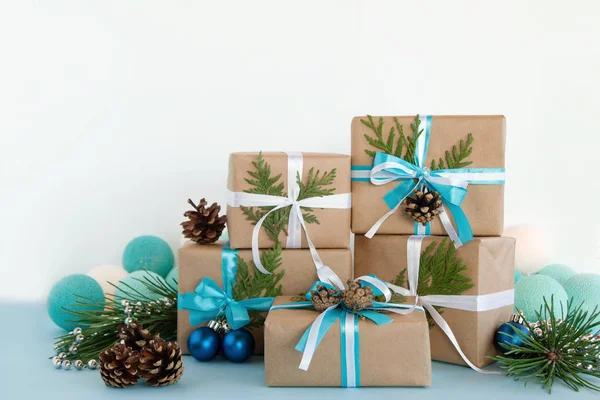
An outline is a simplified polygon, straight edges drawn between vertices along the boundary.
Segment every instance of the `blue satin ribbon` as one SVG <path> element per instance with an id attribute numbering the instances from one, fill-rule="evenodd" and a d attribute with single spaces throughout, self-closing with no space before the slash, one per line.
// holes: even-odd
<path id="1" fill-rule="evenodd" d="M 390 317 L 374 310 L 379 308 L 383 309 L 392 307 L 409 309 L 412 306 L 372 301 L 371 309 L 356 311 L 352 311 L 348 309 L 342 304 L 338 307 L 324 312 L 323 319 L 318 332 L 316 348 L 317 348 L 328 331 L 335 322 L 340 321 L 340 338 L 341 378 L 343 387 L 360 387 L 360 347 L 359 324 L 359 317 L 366 318 L 378 325 L 384 325 L 394 321 Z M 306 295 L 306 301 L 282 304 L 274 306 L 270 310 L 285 309 L 313 309 L 312 297 L 311 291 L 317 291 L 317 286 L 323 286 L 328 289 L 332 289 L 339 293 L 339 289 L 332 285 L 321 281 L 316 281 Z M 304 352 L 305 350 L 310 330 L 313 325 L 312 323 L 305 331 L 295 347 L 297 351 Z M 353 351 L 353 357 L 350 361 L 347 349 L 347 342 L 352 334 L 354 344 Z M 381 292 L 373 286 L 363 281 L 360 286 L 370 286 L 374 288 L 374 294 L 378 296 Z M 352 319 L 352 324 L 347 324 L 346 322 L 348 314 Z M 353 368 L 349 368 L 350 362 L 353 364 Z M 415 309 L 423 310 L 422 306 Z M 353 374 L 348 373 L 352 370 Z"/>
<path id="2" fill-rule="evenodd" d="M 227 241 L 222 250 L 222 272 L 223 290 L 212 278 L 203 278 L 193 293 L 178 294 L 178 310 L 189 310 L 191 326 L 195 326 L 224 316 L 231 327 L 236 330 L 246 326 L 250 321 L 248 310 L 269 311 L 274 301 L 273 297 L 247 299 L 236 301 L 232 296 L 234 282 L 237 272 L 237 250 L 231 249 Z"/>

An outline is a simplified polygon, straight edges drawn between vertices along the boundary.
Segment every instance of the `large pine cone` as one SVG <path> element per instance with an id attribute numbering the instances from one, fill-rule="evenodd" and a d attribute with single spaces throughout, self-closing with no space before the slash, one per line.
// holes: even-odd
<path id="1" fill-rule="evenodd" d="M 127 346 L 133 349 L 133 350 L 140 351 L 150 340 L 154 338 L 154 335 L 150 334 L 148 330 L 144 329 L 142 325 L 134 323 L 129 326 L 123 324 L 119 325 L 117 329 L 118 333 L 118 338 Z"/>
<path id="2" fill-rule="evenodd" d="M 136 384 L 138 380 L 138 368 L 140 356 L 138 352 L 131 349 L 124 344 L 119 343 L 99 354 L 99 367 L 101 376 L 106 385 L 117 388 L 125 388 Z"/>
<path id="3" fill-rule="evenodd" d="M 341 300 L 337 291 L 333 289 L 328 289 L 326 286 L 318 285 L 316 290 L 311 291 L 312 298 L 311 299 L 314 307 L 317 312 L 322 312 L 331 306 L 338 304 Z"/>
<path id="4" fill-rule="evenodd" d="M 415 189 L 415 195 L 412 197 L 407 197 L 405 201 L 406 205 L 404 211 L 413 219 L 423 225 L 425 225 L 442 212 L 439 209 L 442 204 L 442 200 L 440 195 L 437 191 L 423 192 Z"/>
<path id="5" fill-rule="evenodd" d="M 168 342 L 158 337 L 154 337 L 140 352 L 140 365 L 139 363 L 140 376 L 151 386 L 166 386 L 177 382 L 180 378 L 183 372 L 183 366 L 182 353 L 180 348 L 176 342 Z"/>
<path id="6" fill-rule="evenodd" d="M 348 288 L 342 292 L 343 301 L 345 306 L 353 311 L 357 311 L 372 306 L 372 302 L 374 298 L 373 290 L 371 286 L 360 287 L 360 282 L 355 282 L 350 280 L 347 284 Z"/>
<path id="7" fill-rule="evenodd" d="M 185 217 L 189 218 L 189 221 L 182 222 L 183 232 L 184 237 L 189 239 L 199 244 L 208 244 L 216 242 L 222 234 L 226 224 L 226 215 L 218 216 L 221 208 L 217 203 L 213 203 L 209 208 L 206 208 L 207 202 L 203 197 L 198 206 L 189 198 L 188 202 L 194 209 L 184 213 Z"/>

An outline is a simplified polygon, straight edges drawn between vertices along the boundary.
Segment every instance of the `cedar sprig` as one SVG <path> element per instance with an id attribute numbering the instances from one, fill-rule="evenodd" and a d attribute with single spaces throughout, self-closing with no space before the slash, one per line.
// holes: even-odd
<path id="1" fill-rule="evenodd" d="M 393 119 L 395 125 L 390 128 L 387 139 L 383 139 L 383 128 L 384 122 L 382 117 L 379 118 L 377 126 L 376 126 L 371 115 L 367 115 L 368 120 L 360 119 L 361 123 L 371 129 L 375 135 L 375 137 L 364 134 L 365 138 L 369 144 L 387 154 L 401 158 L 410 163 L 414 163 L 414 152 L 418 137 L 422 134 L 423 130 L 419 128 L 421 121 L 417 115 L 415 121 L 411 126 L 413 133 L 413 137 L 404 135 L 403 127 L 395 116 Z M 377 152 L 365 148 L 365 153 L 373 158 Z M 397 131 L 398 133 L 398 139 L 394 148 L 394 140 Z"/>
<path id="2" fill-rule="evenodd" d="M 448 151 L 445 152 L 445 162 L 441 157 L 437 163 L 436 165 L 435 159 L 432 160 L 431 165 L 431 170 L 463 168 L 473 163 L 465 160 L 472 154 L 472 145 L 474 141 L 473 135 L 469 133 L 466 140 L 461 139 L 459 143 L 459 149 L 455 144 L 452 148 L 452 152 Z"/>
<path id="3" fill-rule="evenodd" d="M 417 293 L 421 296 L 434 295 L 460 295 L 475 286 L 470 279 L 462 274 L 469 268 L 462 259 L 456 256 L 456 250 L 451 241 L 446 238 L 437 244 L 433 242 L 428 245 L 420 256 L 420 263 Z M 406 269 L 403 269 L 396 277 L 393 282 L 395 285 L 405 287 L 406 275 Z M 434 326 L 434 322 L 428 312 L 427 314 L 428 320 L 430 327 Z M 441 314 L 443 314 L 443 308 L 436 306 L 435 309 Z"/>
<path id="4" fill-rule="evenodd" d="M 556 379 L 562 380 L 565 384 L 575 391 L 585 388 L 600 392 L 600 386 L 589 381 L 588 376 L 600 378 L 600 336 L 598 332 L 600 325 L 600 312 L 596 306 L 592 312 L 587 312 L 582 308 L 583 302 L 574 307 L 572 299 L 568 302 L 566 316 L 561 302 L 560 313 L 554 307 L 554 300 L 553 295 L 549 303 L 544 297 L 544 304 L 535 312 L 538 322 L 534 325 L 523 316 L 526 325 L 532 328 L 528 334 L 513 326 L 514 334 L 502 333 L 507 336 L 521 341 L 522 345 L 510 344 L 502 346 L 506 353 L 502 356 L 491 357 L 505 370 L 507 376 L 512 376 L 516 380 L 523 379 L 526 383 L 534 379 L 551 393 L 553 385 Z M 596 332 L 596 337 L 588 332 Z"/>
<path id="5" fill-rule="evenodd" d="M 258 161 L 251 162 L 256 170 L 247 172 L 253 179 L 245 178 L 245 181 L 253 187 L 244 191 L 248 193 L 274 195 L 286 198 L 287 194 L 284 190 L 284 184 L 280 181 L 282 174 L 279 174 L 273 177 L 270 164 L 264 161 L 261 151 L 258 156 Z M 314 168 L 310 168 L 306 183 L 303 183 L 301 177 L 297 175 L 297 182 L 299 186 L 299 191 L 298 200 L 314 197 L 320 197 L 334 194 L 335 188 L 329 188 L 325 187 L 333 184 L 336 177 L 336 169 L 322 173 L 318 170 L 315 172 Z M 287 236 L 287 229 L 290 212 L 290 207 L 285 207 L 271 213 L 264 221 L 262 225 L 270 239 L 275 243 L 279 243 L 279 237 L 282 230 Z M 241 207 L 248 220 L 253 221 L 255 225 L 264 215 L 275 207 L 270 206 L 264 207 Z M 312 213 L 313 209 L 306 207 L 302 207 L 304 220 L 308 224 L 312 223 L 319 224 L 318 218 Z"/>
<path id="6" fill-rule="evenodd" d="M 405 268 L 397 275 L 395 279 L 390 282 L 395 285 L 400 287 L 404 286 L 404 282 L 406 278 L 406 274 L 407 272 Z M 395 303 L 402 304 L 406 302 L 406 297 L 403 295 L 392 291 L 392 296 L 390 302 Z M 382 295 L 378 295 L 380 296 L 375 296 L 374 300 L 380 302 L 384 302 L 386 298 Z"/>
<path id="7" fill-rule="evenodd" d="M 285 270 L 275 271 L 282 265 L 282 245 L 278 242 L 273 248 L 265 250 L 261 253 L 261 262 L 267 271 L 271 272 L 271 274 L 254 273 L 256 267 L 253 261 L 250 262 L 251 266 L 243 259 L 238 256 L 238 265 L 236 278 L 232 283 L 232 292 L 233 298 L 237 301 L 250 298 L 282 296 L 283 292 L 280 282 L 284 275 Z M 265 313 L 261 311 L 249 311 L 251 322 L 245 327 L 251 330 L 264 324 L 265 317 Z"/>
<path id="8" fill-rule="evenodd" d="M 124 312 L 124 307 L 121 303 L 123 299 L 128 300 L 133 309 L 132 318 L 151 332 L 168 341 L 176 340 L 177 310 L 177 291 L 161 279 L 147 274 L 142 278 L 133 278 L 153 294 L 152 299 L 124 281 L 119 284 L 121 295 L 107 294 L 104 303 L 80 295 L 71 310 L 63 307 L 62 311 L 71 317 L 70 323 L 81 328 L 84 339 L 78 346 L 76 354 L 69 354 L 69 349 L 75 337 L 69 333 L 56 338 L 54 347 L 57 353 L 63 352 L 67 353 L 69 361 L 80 360 L 86 363 L 92 359 L 96 359 L 100 353 L 113 346 L 116 341 L 118 331 L 117 327 L 122 324 L 127 316 Z"/>

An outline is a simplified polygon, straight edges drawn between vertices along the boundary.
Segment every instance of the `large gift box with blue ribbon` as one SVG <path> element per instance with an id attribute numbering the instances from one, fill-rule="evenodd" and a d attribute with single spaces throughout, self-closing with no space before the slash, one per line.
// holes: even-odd
<path id="1" fill-rule="evenodd" d="M 352 231 L 357 234 L 394 234 L 449 235 L 457 245 L 468 242 L 473 236 L 498 236 L 502 234 L 504 214 L 505 150 L 505 118 L 501 116 L 442 116 L 420 115 L 416 116 L 357 117 L 352 120 Z M 415 189 L 422 192 L 438 192 L 442 202 L 441 206 L 435 210 L 428 207 L 414 217 L 427 217 L 425 223 L 414 220 L 405 212 L 406 204 L 402 201 L 409 196 L 414 196 Z"/>
<path id="2" fill-rule="evenodd" d="M 476 238 L 456 250 L 448 237 L 426 236 L 375 235 L 371 240 L 361 235 L 355 237 L 355 275 L 372 274 L 397 286 L 396 291 L 407 295 L 418 296 L 418 301 L 425 309 L 432 328 L 430 332 L 432 359 L 457 364 L 468 365 L 477 370 L 493 361 L 488 358 L 497 354 L 492 339 L 500 321 L 506 321 L 513 312 L 514 286 L 515 239 L 500 237 Z"/>
<path id="3" fill-rule="evenodd" d="M 212 320 L 226 319 L 228 324 L 234 329 L 245 328 L 250 330 L 256 341 L 255 354 L 263 354 L 263 325 L 266 313 L 270 308 L 276 295 L 297 295 L 307 291 L 319 277 L 309 250 L 299 249 L 282 249 L 278 247 L 261 251 L 262 264 L 269 274 L 264 274 L 257 270 L 252 260 L 252 250 L 233 250 L 228 243 L 220 242 L 209 245 L 199 245 L 190 242 L 181 247 L 178 253 L 179 277 L 178 282 L 180 295 L 177 326 L 178 342 L 184 354 L 188 354 L 187 341 L 189 334 L 196 328 Z M 324 249 L 319 252 L 321 260 L 328 265 L 322 269 L 334 274 L 345 280 L 352 278 L 352 256 L 349 249 Z"/>
<path id="4" fill-rule="evenodd" d="M 323 386 L 346 387 L 385 386 L 429 386 L 431 382 L 431 366 L 429 342 L 429 330 L 423 309 L 406 304 L 373 303 L 373 307 L 360 311 L 352 312 L 342 305 L 336 308 L 331 308 L 321 314 L 313 309 L 309 302 L 300 302 L 290 297 L 277 297 L 265 324 L 265 376 L 267 386 Z M 377 312 L 377 308 L 389 310 L 383 313 Z M 408 312 L 405 316 L 392 311 Z M 392 306 L 398 307 L 389 311 Z"/>
<path id="5" fill-rule="evenodd" d="M 350 244 L 350 209 L 351 205 L 350 184 L 350 155 L 325 153 L 271 152 L 262 153 L 254 152 L 231 153 L 229 164 L 227 210 L 227 222 L 231 248 L 271 248 L 277 240 L 286 248 L 348 248 Z"/>

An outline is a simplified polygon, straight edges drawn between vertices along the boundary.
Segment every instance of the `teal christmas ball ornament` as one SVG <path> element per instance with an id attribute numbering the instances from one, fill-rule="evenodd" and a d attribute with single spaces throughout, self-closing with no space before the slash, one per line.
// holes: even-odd
<path id="1" fill-rule="evenodd" d="M 240 329 L 236 330 L 231 330 L 224 335 L 222 345 L 224 355 L 229 361 L 236 362 L 243 362 L 250 358 L 254 352 L 255 346 L 255 340 L 251 333 L 245 329 Z"/>
<path id="2" fill-rule="evenodd" d="M 600 275 L 592 273 L 577 274 L 564 283 L 564 288 L 573 306 L 577 307 L 582 306 L 582 310 L 588 312 L 588 314 L 592 313 L 595 307 L 598 307 L 598 311 L 600 311 Z"/>
<path id="3" fill-rule="evenodd" d="M 552 278 L 544 275 L 532 275 L 523 278 L 516 283 L 514 288 L 515 294 L 515 302 L 514 306 L 516 311 L 522 311 L 526 319 L 530 322 L 537 322 L 536 313 L 544 306 L 544 297 L 550 306 L 552 298 L 556 315 L 561 315 L 561 303 L 565 313 L 567 309 L 567 294 L 565 290 L 559 282 Z"/>
<path id="4" fill-rule="evenodd" d="M 159 237 L 147 235 L 138 237 L 130 241 L 126 247 L 122 257 L 123 266 L 129 273 L 141 270 L 149 270 L 163 277 L 165 277 L 174 266 L 174 254 L 168 243 Z"/>
<path id="5" fill-rule="evenodd" d="M 128 293 L 133 293 L 136 297 L 140 294 L 152 300 L 156 300 L 163 297 L 159 294 L 152 292 L 145 283 L 146 281 L 161 283 L 166 285 L 164 278 L 154 272 L 146 271 L 135 271 L 120 281 L 114 295 L 116 300 L 121 300 L 125 299 L 130 300 L 132 296 Z"/>
<path id="6" fill-rule="evenodd" d="M 165 280 L 169 286 L 176 290 L 178 290 L 178 267 L 174 267 L 168 274 L 165 279 Z"/>
<path id="7" fill-rule="evenodd" d="M 221 340 L 219 334 L 214 330 L 206 326 L 195 329 L 195 330 L 190 333 L 187 343 L 189 354 L 198 361 L 209 361 L 215 358 L 221 347 Z"/>
<path id="8" fill-rule="evenodd" d="M 520 280 L 523 278 L 523 274 L 520 271 L 516 270 L 514 272 L 514 282 L 515 284 Z"/>
<path id="9" fill-rule="evenodd" d="M 76 326 L 72 321 L 73 317 L 66 314 L 63 309 L 72 310 L 91 310 L 104 308 L 104 293 L 101 286 L 96 280 L 89 276 L 81 274 L 74 274 L 65 277 L 58 281 L 51 289 L 47 299 L 47 310 L 50 317 L 55 324 L 66 330 L 73 330 Z M 77 301 L 93 302 L 97 302 L 102 305 L 98 307 L 90 306 L 76 306 Z M 87 298 L 84 300 L 75 296 L 83 296 Z"/>
<path id="10" fill-rule="evenodd" d="M 496 347 L 500 352 L 505 353 L 509 350 L 503 346 L 509 346 L 513 345 L 518 346 L 523 346 L 524 343 L 523 338 L 515 329 L 522 332 L 526 335 L 529 335 L 529 329 L 525 325 L 515 322 L 511 321 L 502 324 L 496 331 L 494 338 L 494 343 Z"/>
<path id="11" fill-rule="evenodd" d="M 576 275 L 576 271 L 570 267 L 566 265 L 560 264 L 551 264 L 546 266 L 536 274 L 548 276 L 554 279 L 563 285 L 572 277 Z"/>

